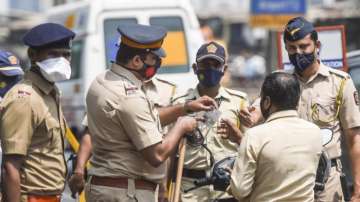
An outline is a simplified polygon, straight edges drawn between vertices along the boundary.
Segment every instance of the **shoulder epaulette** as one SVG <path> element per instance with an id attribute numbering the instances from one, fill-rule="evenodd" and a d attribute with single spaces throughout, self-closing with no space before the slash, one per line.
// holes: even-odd
<path id="1" fill-rule="evenodd" d="M 186 98 L 189 97 L 190 93 L 191 95 L 194 90 L 195 89 L 193 89 L 189 89 L 185 92 L 182 92 L 181 94 L 181 92 L 177 94 L 176 94 L 172 97 L 171 102 L 173 103 L 178 100 L 182 98 Z"/>
<path id="2" fill-rule="evenodd" d="M 243 92 L 236 90 L 225 88 L 224 88 L 226 91 L 227 92 L 232 95 L 233 95 L 243 98 L 243 99 L 247 99 L 247 94 Z"/>
<path id="3" fill-rule="evenodd" d="M 179 95 L 174 95 L 171 99 L 171 103 L 173 103 L 182 98 L 184 98 L 188 96 L 189 95 L 188 91 L 187 93 L 177 94 Z"/>
<path id="4" fill-rule="evenodd" d="M 32 94 L 33 93 L 32 84 L 31 82 L 22 82 L 13 86 L 8 92 L 6 96 L 8 97 L 17 98 L 21 98 L 30 97 Z"/>
<path id="5" fill-rule="evenodd" d="M 33 90 L 33 83 L 31 81 L 27 80 L 23 80 L 11 88 L 16 88 L 17 90 L 24 91 L 31 93 Z"/>
<path id="6" fill-rule="evenodd" d="M 156 77 L 155 79 L 156 79 L 161 82 L 165 83 L 174 87 L 178 86 L 176 84 L 164 79 Z"/>
<path id="7" fill-rule="evenodd" d="M 329 73 L 330 73 L 342 78 L 343 79 L 348 79 L 350 78 L 349 74 L 343 71 L 332 68 L 329 68 Z"/>

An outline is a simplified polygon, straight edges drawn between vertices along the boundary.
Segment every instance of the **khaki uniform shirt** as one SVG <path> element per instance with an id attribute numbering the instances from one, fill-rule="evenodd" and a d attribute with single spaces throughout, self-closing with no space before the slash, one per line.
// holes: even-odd
<path id="1" fill-rule="evenodd" d="M 313 190 L 315 183 L 315 179 L 317 167 L 322 148 L 322 141 L 319 127 L 298 117 L 295 110 L 288 110 L 275 113 L 271 115 L 265 123 L 247 130 L 247 131 L 240 145 L 239 153 L 235 162 L 231 177 L 231 192 L 240 201 L 269 202 L 275 201 L 294 202 L 314 201 L 314 194 Z"/>
<path id="2" fill-rule="evenodd" d="M 13 87 L 6 95 L 0 106 L 0 132 L 2 143 L 2 148 L 5 155 L 15 154 L 24 156 L 24 163 L 20 171 L 21 183 L 21 193 L 27 193 L 40 194 L 44 195 L 59 194 L 63 191 L 66 172 L 66 165 L 64 157 L 64 146 L 65 124 L 59 101 L 59 92 L 56 86 L 51 84 L 34 72 L 30 71 L 26 73 L 23 81 Z"/>
<path id="3" fill-rule="evenodd" d="M 143 84 L 145 92 L 149 99 L 154 103 L 156 108 L 161 107 L 166 107 L 170 105 L 171 105 L 171 100 L 173 97 L 176 91 L 176 85 L 171 83 L 171 82 L 163 80 L 155 77 L 148 81 Z M 82 125 L 87 127 L 88 125 L 87 116 L 85 116 L 82 122 Z"/>
<path id="4" fill-rule="evenodd" d="M 89 171 L 89 175 L 104 176 L 118 176 L 136 179 L 144 179 L 158 183 L 164 178 L 165 169 L 164 164 L 156 168 L 152 166 L 146 161 L 140 151 L 162 141 L 161 127 L 158 114 L 154 104 L 148 98 L 144 92 L 142 82 L 135 77 L 131 72 L 116 64 L 113 64 L 111 69 L 97 76 L 91 85 L 86 100 L 87 104 L 88 120 L 89 129 L 93 144 L 93 154 L 90 161 L 92 166 Z"/>
<path id="5" fill-rule="evenodd" d="M 298 76 L 301 86 L 301 97 L 299 102 L 298 111 L 300 117 L 316 124 L 321 128 L 328 128 L 333 130 L 334 134 L 334 138 L 330 143 L 325 146 L 329 154 L 330 158 L 335 158 L 341 156 L 340 138 L 343 130 L 360 126 L 360 113 L 359 108 L 358 93 L 354 86 L 353 81 L 347 73 L 331 68 L 321 64 L 317 73 L 307 81 L 304 81 Z M 345 80 L 344 86 L 342 91 L 343 95 L 337 117 L 336 97 L 337 97 L 339 93 L 342 80 Z"/>
<path id="6" fill-rule="evenodd" d="M 166 107 L 171 105 L 171 99 L 174 95 L 176 91 L 176 85 L 172 83 L 156 77 L 155 77 L 151 79 L 151 80 L 144 83 L 144 89 L 146 93 L 150 100 L 154 103 L 157 108 L 160 107 Z"/>
<path id="7" fill-rule="evenodd" d="M 248 105 L 247 99 L 247 95 L 245 93 L 220 87 L 218 95 L 215 98 L 219 105 L 219 110 L 221 114 L 217 122 L 213 126 L 209 127 L 205 127 L 200 129 L 204 137 L 204 142 L 211 151 L 215 161 L 216 162 L 230 156 L 235 156 L 237 151 L 237 144 L 233 143 L 228 140 L 224 139 L 219 135 L 217 133 L 217 126 L 219 126 L 219 123 L 222 118 L 227 118 L 234 122 L 234 123 L 238 123 L 238 127 L 239 127 L 243 130 L 244 128 L 240 125 L 237 114 L 240 109 Z M 207 170 L 211 168 L 210 161 L 210 154 L 204 147 L 187 144 L 186 148 L 185 157 L 184 167 L 188 169 Z M 200 97 L 199 93 L 197 88 L 195 89 L 190 89 L 185 95 L 181 95 L 177 97 L 173 100 L 174 104 L 183 103 L 188 100 L 194 100 Z"/>
<path id="8" fill-rule="evenodd" d="M 176 85 L 168 81 L 155 77 L 151 79 L 151 80 L 144 83 L 144 89 L 148 97 L 154 104 L 156 108 L 167 107 L 171 105 L 171 101 L 176 92 Z M 162 132 L 165 136 L 169 130 L 171 126 L 162 126 Z"/>

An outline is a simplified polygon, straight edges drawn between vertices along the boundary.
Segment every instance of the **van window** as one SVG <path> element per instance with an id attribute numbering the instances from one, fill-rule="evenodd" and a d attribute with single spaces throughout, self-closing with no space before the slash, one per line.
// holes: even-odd
<path id="1" fill-rule="evenodd" d="M 115 59 L 118 48 L 117 49 L 116 45 L 118 42 L 120 34 L 118 33 L 117 28 L 119 25 L 124 24 L 136 24 L 138 19 L 134 18 L 113 18 L 109 19 L 104 20 L 104 27 L 105 53 L 107 68 L 109 68 L 112 60 L 113 62 Z"/>
<path id="2" fill-rule="evenodd" d="M 69 79 L 75 79 L 80 78 L 81 60 L 82 53 L 83 49 L 83 44 L 84 46 L 83 40 L 76 40 L 78 41 L 74 41 L 72 45 L 71 60 L 71 78 Z"/>
<path id="3" fill-rule="evenodd" d="M 189 63 L 187 47 L 186 42 L 186 38 L 182 18 L 177 16 L 164 16 L 160 17 L 150 17 L 150 25 L 162 26 L 162 27 L 166 28 L 168 32 L 162 47 L 165 49 L 167 56 L 163 61 L 162 66 L 157 73 L 172 73 L 187 72 L 190 70 Z"/>

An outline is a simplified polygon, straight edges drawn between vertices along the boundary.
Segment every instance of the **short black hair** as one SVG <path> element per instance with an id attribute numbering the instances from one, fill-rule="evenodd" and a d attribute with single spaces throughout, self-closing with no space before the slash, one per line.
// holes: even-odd
<path id="1" fill-rule="evenodd" d="M 318 40 L 318 33 L 315 29 L 314 31 L 310 32 L 310 36 L 311 40 L 312 40 L 316 43 Z M 292 38 L 290 37 L 290 33 L 286 31 L 284 31 L 283 38 L 284 43 L 286 43 L 287 39 L 288 39 Z"/>
<path id="2" fill-rule="evenodd" d="M 116 63 L 121 64 L 126 64 L 133 58 L 137 55 L 141 56 L 143 59 L 146 54 L 146 51 L 142 49 L 134 48 L 131 47 L 124 44 L 120 43 L 119 48 L 117 52 L 116 59 Z"/>
<path id="3" fill-rule="evenodd" d="M 292 74 L 284 72 L 273 72 L 266 77 L 262 85 L 261 92 L 261 96 L 264 97 L 268 96 L 270 99 L 272 104 L 279 110 L 295 110 L 298 104 L 300 96 L 300 85 L 298 79 Z"/>

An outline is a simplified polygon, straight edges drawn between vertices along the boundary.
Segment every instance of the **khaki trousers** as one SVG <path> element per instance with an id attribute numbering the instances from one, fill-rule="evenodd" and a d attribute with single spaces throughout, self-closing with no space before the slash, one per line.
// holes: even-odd
<path id="1" fill-rule="evenodd" d="M 153 191 L 147 190 L 143 190 L 135 189 L 135 184 L 134 180 L 130 179 L 129 178 L 128 184 L 128 188 L 126 189 L 114 187 L 103 186 L 90 184 L 90 179 L 88 182 L 85 187 L 85 194 L 86 202 L 155 202 L 159 201 L 155 197 L 155 192 Z"/>
<path id="2" fill-rule="evenodd" d="M 331 167 L 330 175 L 325 187 L 324 191 L 315 193 L 315 202 L 340 202 L 344 201 L 341 184 L 340 178 L 341 172 L 341 164 L 338 165 L 340 166 L 335 166 Z"/>

